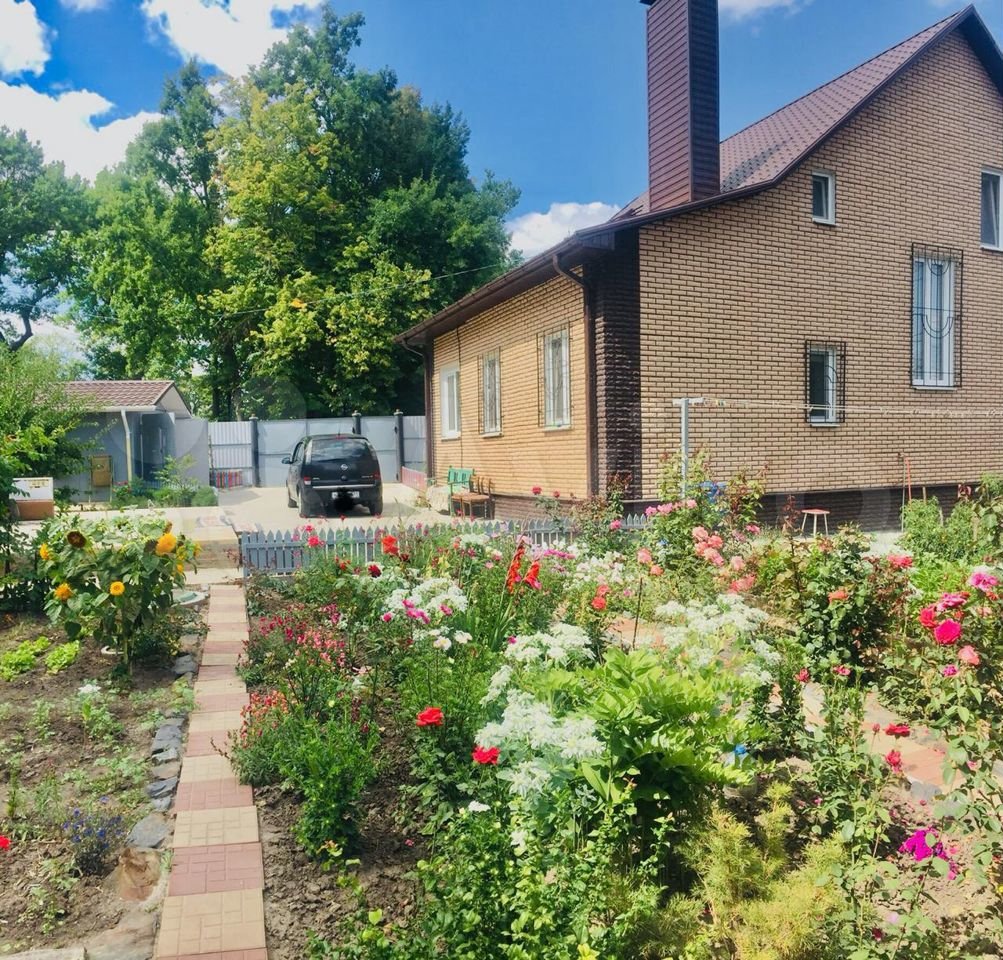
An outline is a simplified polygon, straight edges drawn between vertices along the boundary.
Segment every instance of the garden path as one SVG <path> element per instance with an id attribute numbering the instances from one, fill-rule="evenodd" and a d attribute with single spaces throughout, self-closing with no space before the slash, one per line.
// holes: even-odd
<path id="1" fill-rule="evenodd" d="M 266 960 L 263 893 L 263 864 L 257 813 L 250 787 L 239 784 L 227 760 L 215 748 L 225 746 L 228 733 L 241 725 L 240 710 L 249 702 L 245 686 L 235 669 L 248 629 L 242 586 L 216 583 L 211 586 L 208 613 L 208 632 L 194 689 L 196 698 L 175 801 L 176 817 L 171 868 L 155 951 L 155 960 Z"/>

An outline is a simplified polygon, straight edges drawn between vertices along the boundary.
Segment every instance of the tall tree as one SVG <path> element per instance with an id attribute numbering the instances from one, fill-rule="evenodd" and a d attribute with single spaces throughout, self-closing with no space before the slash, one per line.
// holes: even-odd
<path id="1" fill-rule="evenodd" d="M 15 132 L 0 126 L 0 345 L 11 351 L 19 350 L 33 336 L 33 324 L 52 307 L 54 298 L 73 273 L 75 265 L 73 237 L 85 228 L 90 208 L 84 185 L 78 178 L 66 178 L 62 164 L 45 164 L 41 146 L 30 142 L 23 131 Z"/>

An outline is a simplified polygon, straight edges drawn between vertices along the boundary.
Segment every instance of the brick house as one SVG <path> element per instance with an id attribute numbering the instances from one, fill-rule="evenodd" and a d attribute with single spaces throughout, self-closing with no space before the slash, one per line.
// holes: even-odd
<path id="1" fill-rule="evenodd" d="M 532 485 L 578 497 L 602 491 L 612 473 L 631 475 L 630 498 L 636 507 L 657 499 L 662 458 L 680 447 L 680 397 L 703 398 L 690 412 L 690 449 L 707 449 L 718 478 L 742 470 L 763 475 L 775 504 L 788 495 L 868 523 L 895 522 L 906 484 L 944 492 L 1003 466 L 999 428 L 1003 358 L 1003 54 L 971 5 L 720 142 L 718 118 L 718 28 L 716 0 L 644 0 L 648 6 L 649 190 L 605 224 L 582 230 L 410 329 L 401 340 L 425 352 L 430 475 L 444 476 L 448 466 L 473 468 L 493 481 L 499 516 L 524 514 L 532 505 Z"/>

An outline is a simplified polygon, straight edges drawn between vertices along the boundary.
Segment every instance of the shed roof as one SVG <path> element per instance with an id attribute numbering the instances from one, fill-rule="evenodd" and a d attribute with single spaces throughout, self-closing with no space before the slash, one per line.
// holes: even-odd
<path id="1" fill-rule="evenodd" d="M 191 417 L 191 411 L 172 380 L 97 380 L 89 381 L 79 380 L 66 384 L 68 393 L 87 402 L 100 412 L 160 412 L 173 413 L 182 419 Z"/>
<path id="2" fill-rule="evenodd" d="M 973 5 L 969 5 L 725 139 L 721 144 L 721 191 L 713 197 L 672 208 L 651 211 L 647 191 L 638 196 L 605 223 L 580 230 L 554 247 L 492 281 L 407 331 L 401 339 L 414 343 L 452 328 L 489 306 L 557 274 L 552 264 L 553 256 L 567 256 L 600 245 L 604 236 L 729 200 L 747 196 L 777 184 L 814 151 L 841 128 L 923 54 L 955 30 L 961 30 L 1003 95 L 1003 54 Z"/>

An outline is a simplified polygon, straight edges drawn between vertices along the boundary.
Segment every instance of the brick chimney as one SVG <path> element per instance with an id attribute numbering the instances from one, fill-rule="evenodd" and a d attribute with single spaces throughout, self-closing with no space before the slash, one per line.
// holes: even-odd
<path id="1" fill-rule="evenodd" d="M 649 133 L 649 187 L 650 209 L 654 211 L 710 197 L 720 192 L 719 65 L 718 0 L 642 0 L 647 6 L 648 127 Z"/>

